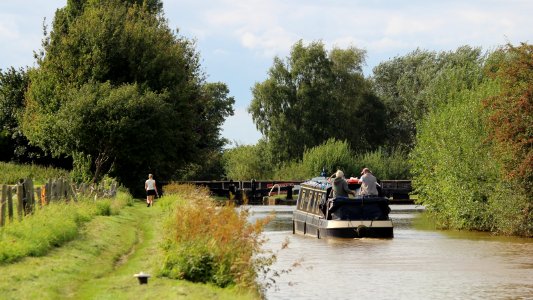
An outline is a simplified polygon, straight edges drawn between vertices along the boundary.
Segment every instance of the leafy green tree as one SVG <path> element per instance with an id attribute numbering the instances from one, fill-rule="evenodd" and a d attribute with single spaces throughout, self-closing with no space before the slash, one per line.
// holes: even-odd
<path id="1" fill-rule="evenodd" d="M 176 178 L 184 180 L 211 180 L 215 178 L 220 178 L 224 176 L 223 155 L 223 147 L 228 140 L 220 138 L 221 127 L 227 116 L 233 115 L 233 110 L 234 98 L 229 96 L 229 90 L 225 84 L 219 82 L 217 83 L 207 83 L 202 86 L 201 95 L 197 109 L 198 122 L 195 127 L 195 132 L 201 137 L 198 143 L 200 150 L 196 158 L 188 163 L 185 167 L 176 174 Z"/>
<path id="2" fill-rule="evenodd" d="M 179 170 L 191 162 L 200 162 L 204 153 L 219 151 L 224 142 L 220 137 L 220 128 L 226 116 L 232 114 L 233 98 L 229 97 L 227 87 L 222 83 L 207 84 L 200 68 L 199 57 L 192 42 L 179 36 L 169 28 L 163 15 L 160 1 L 122 1 L 118 0 L 96 1 L 68 1 L 67 6 L 56 12 L 52 30 L 43 42 L 43 50 L 38 57 L 38 68 L 30 72 L 31 83 L 27 95 L 27 105 L 23 122 L 24 133 L 31 142 L 42 147 L 55 154 L 65 154 L 80 159 L 78 166 L 86 165 L 85 159 L 90 159 L 93 180 L 98 180 L 101 175 L 111 171 L 129 187 L 143 186 L 141 180 L 148 172 L 155 173 L 157 177 L 170 179 Z M 84 111 L 96 119 L 88 120 L 86 125 L 111 140 L 91 143 L 84 142 L 88 137 L 82 128 L 63 128 L 72 125 L 62 120 L 69 115 L 80 114 Z M 109 111 L 105 112 L 102 107 L 108 107 Z"/>
<path id="3" fill-rule="evenodd" d="M 273 167 L 269 158 L 265 153 L 267 151 L 268 145 L 264 140 L 260 140 L 256 145 L 237 145 L 236 147 L 226 150 L 223 155 L 224 167 L 227 179 L 236 180 L 249 180 L 253 179 L 260 180 L 270 179 L 272 176 L 272 171 Z"/>
<path id="4" fill-rule="evenodd" d="M 2 161 L 9 161 L 14 157 L 14 153 L 17 146 L 18 134 L 20 130 L 19 127 L 19 120 L 24 108 L 24 93 L 28 84 L 28 75 L 23 69 L 17 70 L 13 68 L 9 68 L 4 72 L 0 69 L 0 143 L 2 146 L 0 155 Z"/>
<path id="5" fill-rule="evenodd" d="M 490 112 L 490 118 L 488 123 L 491 131 L 491 139 L 495 141 L 495 150 L 502 161 L 504 175 L 517 180 L 524 185 L 529 193 L 533 193 L 533 74 L 533 45 L 523 44 L 517 47 L 508 44 L 504 50 L 506 55 L 499 62 L 497 70 L 492 76 L 502 83 L 502 91 L 485 102 Z"/>
<path id="6" fill-rule="evenodd" d="M 427 117 L 421 122 L 417 136 L 417 144 L 411 153 L 412 161 L 413 184 L 420 202 L 426 206 L 429 212 L 434 215 L 437 222 L 442 228 L 449 228 L 475 230 L 490 230 L 492 226 L 492 216 L 488 201 L 498 180 L 497 171 L 498 166 L 492 156 L 490 144 L 486 143 L 488 136 L 485 120 L 486 114 L 482 107 L 482 100 L 498 91 L 498 85 L 493 82 L 486 82 L 471 90 L 466 89 L 458 93 L 454 93 L 454 98 L 440 108 L 429 113 Z M 449 85 L 450 90 L 456 88 Z"/>
<path id="7" fill-rule="evenodd" d="M 253 98 L 249 109 L 256 126 L 270 144 L 274 161 L 281 162 L 300 158 L 306 149 L 319 145 L 331 138 L 347 141 L 352 147 L 361 151 L 375 147 L 383 142 L 384 130 L 384 106 L 370 91 L 362 73 L 362 64 L 364 60 L 364 51 L 354 48 L 344 49 L 334 49 L 328 54 L 322 42 L 313 42 L 307 46 L 301 40 L 293 46 L 290 56 L 285 60 L 276 57 L 266 80 L 255 84 L 252 90 Z"/>
<path id="8" fill-rule="evenodd" d="M 12 67 L 4 71 L 0 70 L 0 160 L 5 161 L 13 161 L 21 163 L 27 163 L 34 162 L 47 165 L 52 163 L 64 168 L 69 168 L 71 164 L 67 159 L 62 158 L 54 159 L 40 148 L 29 144 L 27 138 L 23 135 L 21 125 L 21 120 L 25 107 L 24 95 L 29 85 L 29 74 L 24 68 L 16 69 Z"/>
<path id="9" fill-rule="evenodd" d="M 356 172 L 353 152 L 350 148 L 349 144 L 345 141 L 338 141 L 334 139 L 330 139 L 321 145 L 306 150 L 303 155 L 302 163 L 306 171 L 308 177 L 314 177 L 319 176 L 323 168 L 329 176 L 338 169 L 343 170 L 347 177 Z"/>
<path id="10" fill-rule="evenodd" d="M 380 147 L 379 149 L 372 151 L 360 154 L 355 157 L 355 162 L 356 170 L 359 171 L 367 166 L 378 179 L 391 180 L 404 180 L 411 179 L 410 173 L 409 154 L 405 149 L 393 149 L 391 150 Z M 359 172 L 356 172 L 357 176 L 359 176 Z"/>
<path id="11" fill-rule="evenodd" d="M 175 161 L 177 154 L 172 151 L 165 155 L 167 148 L 159 146 L 159 140 L 168 140 L 172 143 L 176 143 L 180 138 L 179 133 L 173 131 L 175 119 L 174 112 L 169 104 L 165 102 L 167 94 L 157 94 L 152 92 L 142 93 L 137 85 L 124 85 L 115 89 L 108 83 L 102 84 L 86 84 L 79 89 L 73 89 L 69 97 L 70 101 L 62 106 L 57 113 L 57 130 L 51 133 L 62 139 L 60 145 L 65 153 L 81 153 L 92 158 L 95 165 L 94 179 L 99 179 L 114 164 L 120 165 L 124 163 L 150 166 L 154 169 L 161 168 L 157 164 L 164 165 L 165 161 L 153 160 L 153 156 L 167 158 L 171 161 Z M 130 157 L 137 157 L 137 161 L 130 161 Z M 118 173 L 119 180 L 127 178 L 121 178 L 123 174 Z"/>
<path id="12" fill-rule="evenodd" d="M 425 118 L 428 112 L 449 100 L 449 90 L 439 95 L 438 85 L 446 85 L 451 88 L 455 83 L 455 90 L 458 91 L 475 86 L 483 77 L 480 67 L 485 58 L 480 49 L 467 46 L 463 46 L 454 51 L 440 53 L 418 49 L 404 56 L 394 58 L 388 61 L 381 63 L 373 69 L 372 81 L 375 92 L 382 100 L 387 108 L 387 145 L 391 148 L 405 148 L 410 149 L 414 146 L 418 123 Z"/>
<path id="13" fill-rule="evenodd" d="M 484 103 L 488 116 L 486 120 L 494 158 L 499 164 L 498 174 L 499 178 L 494 192 L 489 199 L 493 213 L 496 231 L 506 234 L 519 235 L 533 237 L 533 138 L 533 45 L 523 43 L 518 46 L 507 45 L 494 54 L 491 61 L 487 64 L 493 78 L 499 82 L 501 86 L 500 92 L 488 98 Z"/>

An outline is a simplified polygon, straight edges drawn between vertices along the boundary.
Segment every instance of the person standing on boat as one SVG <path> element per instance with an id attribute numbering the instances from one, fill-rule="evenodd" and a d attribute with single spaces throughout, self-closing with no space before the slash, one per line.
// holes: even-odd
<path id="1" fill-rule="evenodd" d="M 337 170 L 337 172 L 331 175 L 329 179 L 327 180 L 331 182 L 332 177 L 336 178 L 332 181 L 333 193 L 333 197 L 341 196 L 344 197 L 348 197 L 350 193 L 356 196 L 356 192 L 352 190 L 350 190 L 347 182 L 345 179 L 343 171 L 339 170 Z"/>
<path id="2" fill-rule="evenodd" d="M 156 187 L 156 182 L 153 178 L 153 175 L 151 174 L 148 175 L 148 180 L 145 181 L 145 188 L 147 196 L 147 207 L 153 206 L 153 202 L 154 196 L 158 195 L 157 186 Z"/>
<path id="3" fill-rule="evenodd" d="M 362 175 L 358 182 L 361 184 L 360 193 L 360 195 L 365 195 L 363 196 L 370 195 L 378 195 L 377 185 L 378 185 L 376 177 L 373 175 L 369 169 L 365 167 L 362 171 L 361 174 Z"/>

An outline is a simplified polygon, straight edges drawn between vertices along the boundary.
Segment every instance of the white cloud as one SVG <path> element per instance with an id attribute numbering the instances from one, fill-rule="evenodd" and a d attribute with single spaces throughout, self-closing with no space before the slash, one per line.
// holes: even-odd
<path id="1" fill-rule="evenodd" d="M 242 30 L 238 30 L 237 33 L 240 37 L 241 44 L 246 48 L 258 51 L 263 55 L 267 57 L 271 57 L 278 54 L 287 52 L 298 39 L 296 36 L 288 32 L 283 27 L 276 27 L 267 29 L 257 34 Z"/>

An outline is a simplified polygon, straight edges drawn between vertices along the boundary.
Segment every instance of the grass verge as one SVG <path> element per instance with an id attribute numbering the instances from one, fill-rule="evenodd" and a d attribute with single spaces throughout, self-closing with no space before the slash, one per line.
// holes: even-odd
<path id="1" fill-rule="evenodd" d="M 161 268 L 165 255 L 159 245 L 163 238 L 162 223 L 163 210 L 157 205 L 148 209 L 142 202 L 122 209 L 118 215 L 98 216 L 86 223 L 78 238 L 58 248 L 53 249 L 44 257 L 27 257 L 18 262 L 2 266 L 3 278 L 0 282 L 0 294 L 2 299 L 174 299 L 255 299 L 256 295 L 230 288 L 222 289 L 209 284 L 195 284 L 187 281 L 156 277 L 152 277 L 147 285 L 140 285 L 132 275 L 141 271 L 156 275 Z"/>
<path id="2" fill-rule="evenodd" d="M 131 195 L 120 191 L 115 199 L 100 199 L 96 201 L 88 198 L 80 200 L 76 202 L 54 202 L 42 207 L 37 207 L 35 211 L 32 215 L 24 217 L 21 221 L 16 221 L 9 223 L 4 227 L 0 228 L 0 265 L 14 262 L 28 256 L 42 256 L 55 247 L 59 247 L 65 243 L 78 237 L 81 226 L 95 217 L 101 215 L 105 216 L 108 215 L 118 214 L 119 210 L 132 201 Z"/>

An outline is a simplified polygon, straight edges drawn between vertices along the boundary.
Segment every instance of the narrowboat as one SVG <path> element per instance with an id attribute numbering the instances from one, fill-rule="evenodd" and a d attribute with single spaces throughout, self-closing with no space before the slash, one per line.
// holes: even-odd
<path id="1" fill-rule="evenodd" d="M 332 186 L 325 177 L 317 177 L 300 184 L 300 189 L 295 210 L 293 214 L 293 234 L 301 234 L 321 238 L 335 237 L 342 238 L 361 238 L 365 237 L 380 238 L 393 238 L 393 224 L 389 216 L 390 210 L 387 198 L 382 196 L 371 196 L 341 197 L 329 198 L 332 193 Z M 348 181 L 350 189 L 357 190 L 361 185 Z"/>

